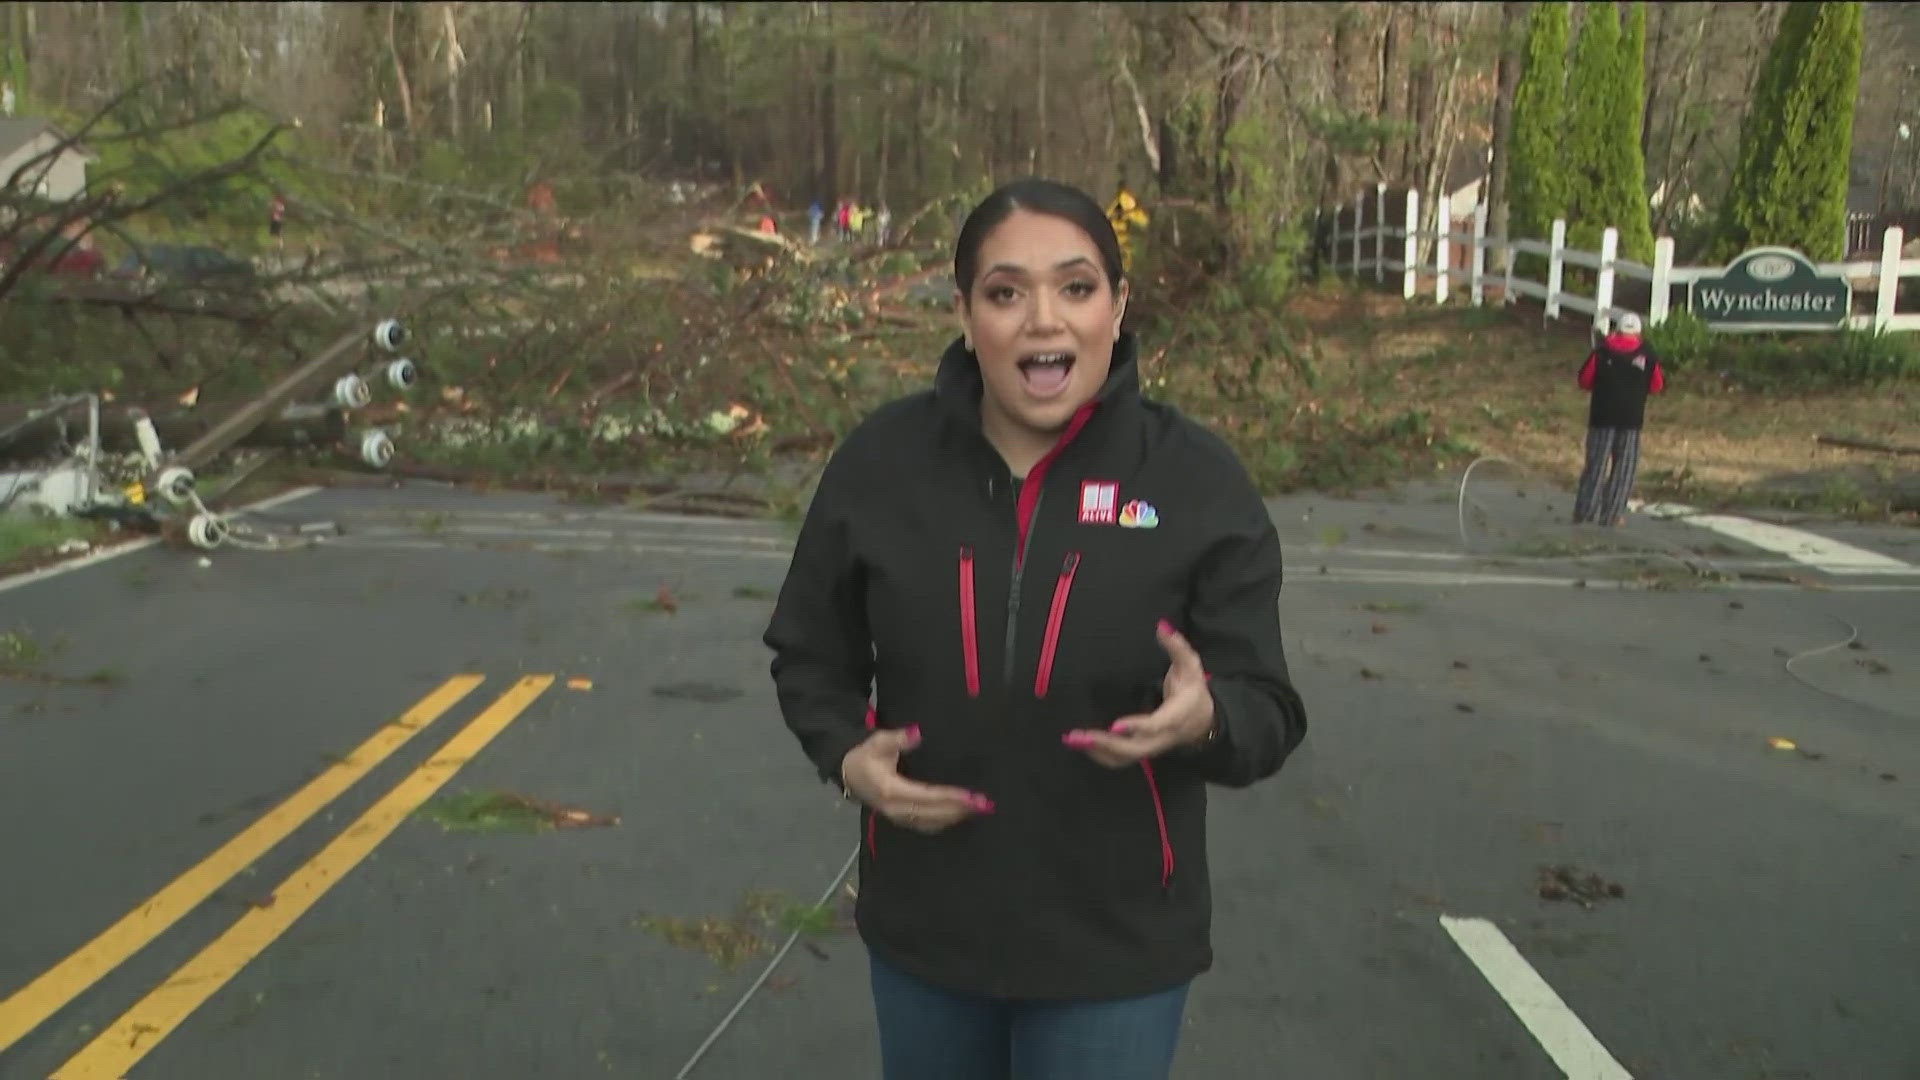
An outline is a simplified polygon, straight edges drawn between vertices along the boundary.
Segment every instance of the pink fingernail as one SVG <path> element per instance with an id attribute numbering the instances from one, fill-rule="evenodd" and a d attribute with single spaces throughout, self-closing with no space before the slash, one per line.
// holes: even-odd
<path id="1" fill-rule="evenodd" d="M 1110 732 L 1116 734 L 1125 734 L 1129 733 L 1131 729 L 1123 722 L 1116 722 L 1108 728 Z"/>
<path id="2" fill-rule="evenodd" d="M 909 740 L 917 742 L 921 739 L 921 731 L 920 726 L 916 724 L 906 729 L 906 735 Z"/>
<path id="3" fill-rule="evenodd" d="M 1077 730 L 1066 733 L 1062 738 L 1063 743 L 1072 747 L 1080 747 L 1086 745 L 1088 741 L 1088 736 L 1083 732 Z"/>
<path id="4" fill-rule="evenodd" d="M 972 809 L 979 813 L 986 814 L 992 814 L 995 810 L 995 805 L 992 800 L 984 796 L 976 795 L 970 801 Z"/>
<path id="5" fill-rule="evenodd" d="M 1174 628 L 1170 621 L 1165 619 L 1160 619 L 1157 624 L 1158 631 L 1163 634 L 1169 634 L 1174 632 Z"/>

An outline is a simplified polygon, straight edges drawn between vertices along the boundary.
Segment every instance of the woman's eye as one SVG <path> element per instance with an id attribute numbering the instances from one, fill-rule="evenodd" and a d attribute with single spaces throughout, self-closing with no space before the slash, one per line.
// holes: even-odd
<path id="1" fill-rule="evenodd" d="M 1014 298 L 1015 292 L 1010 286 L 998 285 L 989 287 L 986 293 L 988 299 L 995 303 L 1004 303 Z"/>
<path id="2" fill-rule="evenodd" d="M 1092 295 L 1097 291 L 1093 283 L 1085 281 L 1075 281 L 1066 287 L 1068 294 L 1078 298 L 1085 298 Z"/>

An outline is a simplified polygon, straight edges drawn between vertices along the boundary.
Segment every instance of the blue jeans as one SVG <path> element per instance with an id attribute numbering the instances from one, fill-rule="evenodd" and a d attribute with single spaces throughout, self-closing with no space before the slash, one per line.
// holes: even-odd
<path id="1" fill-rule="evenodd" d="M 869 954 L 884 1080 L 1167 1080 L 1178 1041 L 1189 985 L 1135 998 L 1060 1002 L 1003 1001 L 950 992 L 933 986 Z"/>

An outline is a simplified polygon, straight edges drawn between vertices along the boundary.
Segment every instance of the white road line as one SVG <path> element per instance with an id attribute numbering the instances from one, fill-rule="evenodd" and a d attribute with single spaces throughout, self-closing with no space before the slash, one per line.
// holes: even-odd
<path id="1" fill-rule="evenodd" d="M 526 522 L 540 524 L 612 522 L 626 522 L 648 524 L 674 524 L 698 527 L 738 526 L 764 519 L 748 517 L 603 510 L 585 511 L 513 511 L 420 507 L 404 509 L 378 508 L 357 508 L 341 511 L 340 518 L 345 521 L 389 519 L 399 521 L 417 521 L 422 518 L 442 517 L 449 523 L 472 521 Z"/>
<path id="2" fill-rule="evenodd" d="M 75 558 L 11 576 L 0 580 L 0 592 L 4 592 L 153 546 L 159 543 L 162 538 L 150 536 L 95 550 Z M 233 512 L 245 512 L 267 510 L 312 494 L 320 489 L 316 487 L 301 487 L 237 508 Z"/>
<path id="3" fill-rule="evenodd" d="M 1439 922 L 1562 1071 L 1569 1080 L 1631 1080 L 1631 1075 L 1622 1067 L 1493 923 L 1481 918 L 1459 918 L 1442 915 Z"/>
<path id="4" fill-rule="evenodd" d="M 391 550 L 443 551 L 456 546 L 503 553 L 571 554 L 576 553 L 705 556 L 728 558 L 765 559 L 783 563 L 791 560 L 793 551 L 716 545 L 696 547 L 656 544 L 622 544 L 546 543 L 517 540 L 481 541 L 477 544 L 457 545 L 448 540 L 400 537 L 381 537 L 350 534 L 342 537 L 325 539 L 319 547 Z"/>
<path id="5" fill-rule="evenodd" d="M 1670 503 L 1648 503 L 1637 507 L 1638 511 L 1656 519 L 1675 520 L 1709 529 L 1758 547 L 1783 554 L 1804 564 L 1835 574 L 1903 573 L 1920 575 L 1920 568 L 1891 557 L 1802 530 L 1735 516 L 1707 513 L 1682 504 Z"/>
<path id="6" fill-rule="evenodd" d="M 609 541 L 666 541 L 686 543 L 725 543 L 791 550 L 793 539 L 741 533 L 719 534 L 688 531 L 650 531 L 635 529 L 578 529 L 480 525 L 458 522 L 433 527 L 363 526 L 346 525 L 346 535 L 386 538 L 392 537 L 459 536 L 570 540 L 575 539 Z"/>

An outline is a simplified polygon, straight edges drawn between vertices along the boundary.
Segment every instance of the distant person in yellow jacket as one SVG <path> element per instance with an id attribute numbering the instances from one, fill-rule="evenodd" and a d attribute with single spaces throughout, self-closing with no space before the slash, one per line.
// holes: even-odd
<path id="1" fill-rule="evenodd" d="M 1123 263 L 1123 271 L 1131 271 L 1133 252 L 1129 228 L 1146 226 L 1150 220 L 1149 216 L 1128 187 L 1124 177 L 1119 182 L 1117 193 L 1108 207 L 1106 212 L 1120 245 Z"/>

